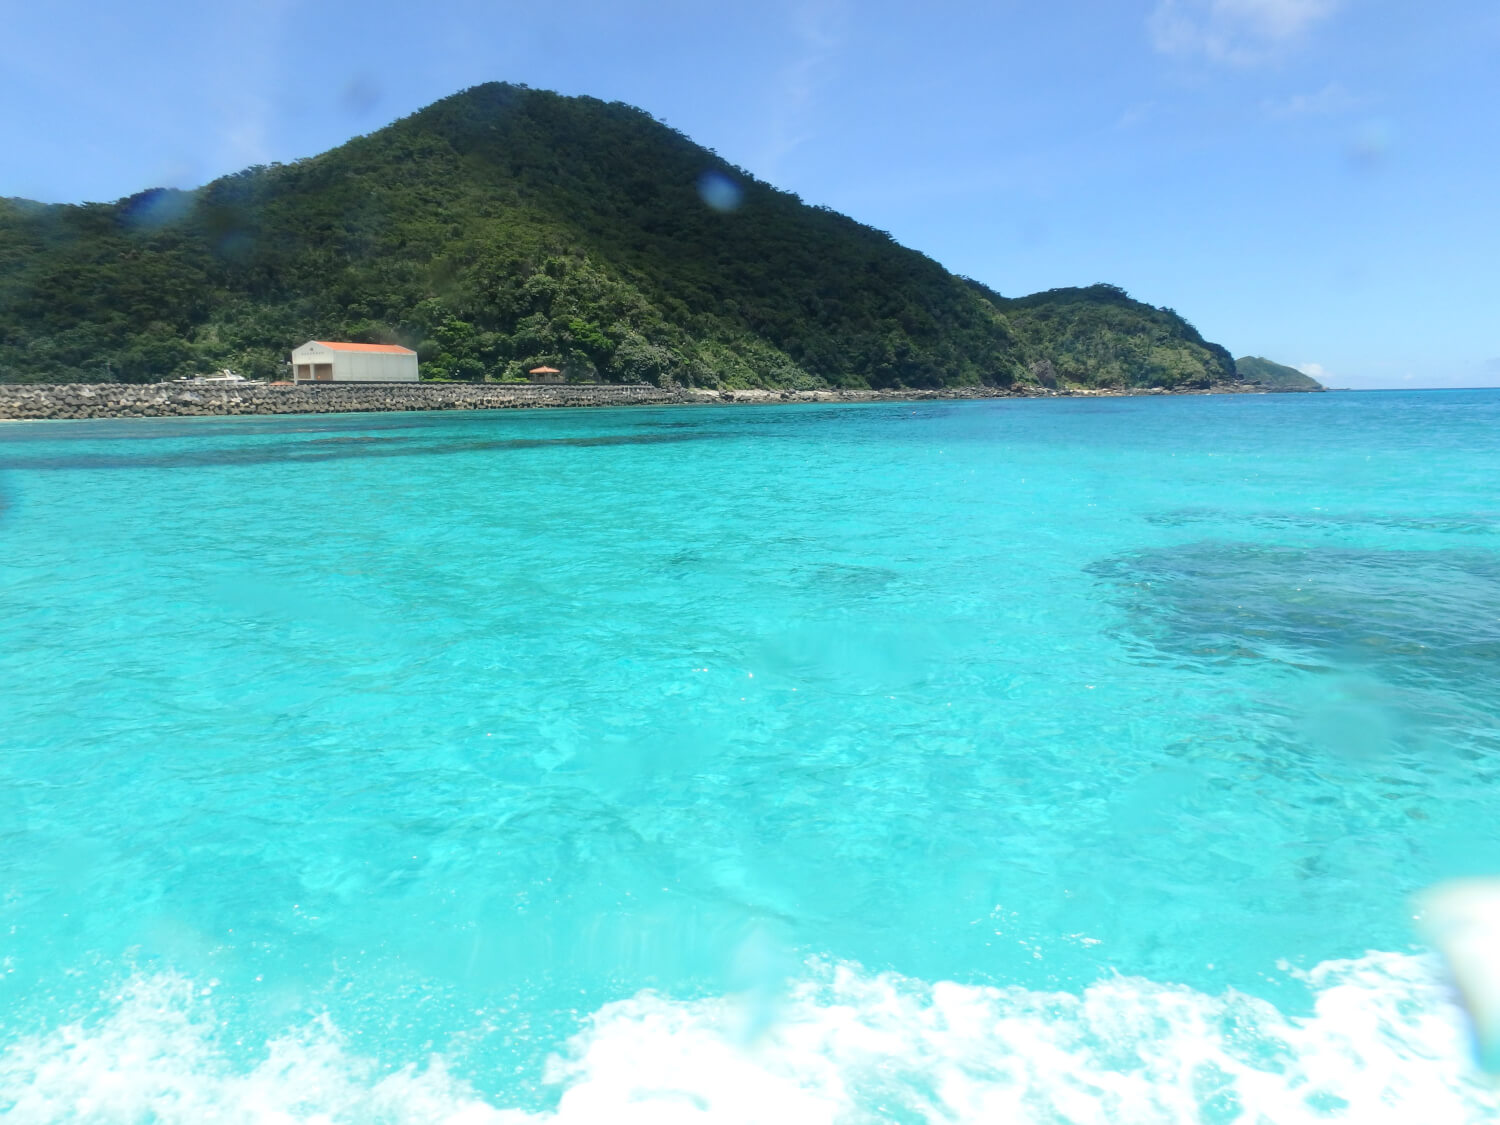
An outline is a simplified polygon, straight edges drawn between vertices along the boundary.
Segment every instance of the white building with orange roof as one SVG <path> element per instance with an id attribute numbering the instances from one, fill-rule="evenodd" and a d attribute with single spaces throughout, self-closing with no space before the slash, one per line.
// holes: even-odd
<path id="1" fill-rule="evenodd" d="M 419 380 L 417 352 L 395 345 L 367 344 L 316 340 L 308 342 L 292 351 L 292 369 L 295 382 L 414 382 Z"/>

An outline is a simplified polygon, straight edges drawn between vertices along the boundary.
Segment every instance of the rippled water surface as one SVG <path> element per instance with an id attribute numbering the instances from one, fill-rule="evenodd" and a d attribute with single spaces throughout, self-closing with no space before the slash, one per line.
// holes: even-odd
<path id="1" fill-rule="evenodd" d="M 1257 1121 L 1484 1121 L 1497 1104 L 1468 1074 L 1456 1011 L 1410 929 L 1410 893 L 1441 877 L 1500 869 L 1500 392 L 1412 393 L 0 424 L 0 1108 L 19 1121 Z"/>

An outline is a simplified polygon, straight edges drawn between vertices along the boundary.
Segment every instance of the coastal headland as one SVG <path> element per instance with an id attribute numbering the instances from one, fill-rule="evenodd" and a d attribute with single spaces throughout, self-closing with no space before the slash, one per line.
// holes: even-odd
<path id="1" fill-rule="evenodd" d="M 433 382 L 412 384 L 344 384 L 279 386 L 263 384 L 200 385 L 177 383 L 137 384 L 0 384 L 0 420 L 40 420 L 506 409 L 645 405 L 820 403 L 1231 393 L 1276 393 L 1240 383 L 1216 385 L 1205 389 L 1109 388 L 1049 389 L 1027 386 L 1012 388 L 978 386 L 925 389 L 722 390 L 639 384 L 466 384 Z"/>
<path id="2" fill-rule="evenodd" d="M 322 154 L 288 164 L 252 167 L 189 191 L 153 187 L 112 203 L 58 204 L 0 198 L 0 384 L 145 383 L 225 369 L 261 383 L 286 379 L 288 350 L 311 340 L 399 346 L 417 352 L 422 376 L 437 382 L 521 381 L 538 366 L 556 369 L 572 384 L 787 388 L 1184 387 L 1241 382 L 1232 356 L 1171 308 L 1152 306 L 1107 283 L 1009 297 L 897 242 L 892 235 L 759 180 L 637 108 L 493 82 L 467 90 Z"/>

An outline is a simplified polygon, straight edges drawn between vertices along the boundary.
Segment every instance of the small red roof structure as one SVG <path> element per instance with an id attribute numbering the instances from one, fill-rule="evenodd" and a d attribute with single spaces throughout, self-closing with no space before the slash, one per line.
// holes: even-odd
<path id="1" fill-rule="evenodd" d="M 557 374 L 561 373 L 558 369 L 548 366 L 542 366 L 530 369 L 529 373 L 534 375 L 539 374 Z"/>
<path id="2" fill-rule="evenodd" d="M 395 345 L 369 344 L 324 341 L 312 341 L 329 349 L 340 351 L 363 352 L 412 355 L 416 353 L 410 349 Z"/>

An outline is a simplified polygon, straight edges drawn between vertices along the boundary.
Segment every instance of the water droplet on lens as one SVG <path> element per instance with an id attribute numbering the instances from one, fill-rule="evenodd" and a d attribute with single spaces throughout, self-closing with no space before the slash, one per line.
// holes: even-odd
<path id="1" fill-rule="evenodd" d="M 719 212 L 729 212 L 738 208 L 742 200 L 743 190 L 739 183 L 724 173 L 712 170 L 703 173 L 698 180 L 698 188 L 700 196 L 709 207 Z"/>

